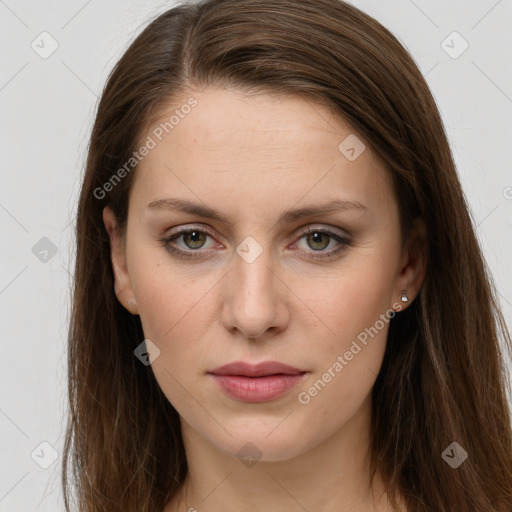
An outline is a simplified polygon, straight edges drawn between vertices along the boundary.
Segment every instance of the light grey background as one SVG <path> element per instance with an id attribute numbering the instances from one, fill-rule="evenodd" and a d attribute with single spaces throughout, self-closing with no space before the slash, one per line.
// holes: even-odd
<path id="1" fill-rule="evenodd" d="M 98 98 L 110 70 L 134 37 L 158 13 L 172 6 L 173 2 L 137 1 L 60 0 L 33 2 L 22 0 L 0 0 L 0 39 L 2 62 L 0 69 L 0 170 L 0 219 L 1 233 L 0 304 L 2 347 L 0 399 L 0 512 L 64 511 L 59 480 L 66 405 L 66 344 L 70 277 L 73 260 L 73 221 L 87 144 Z M 512 325 L 512 274 L 510 270 L 512 202 L 511 142 L 512 80 L 510 53 L 512 49 L 512 0 L 447 1 L 407 0 L 388 1 L 371 0 L 352 2 L 387 26 L 410 51 L 427 79 L 440 108 L 485 255 L 496 282 L 508 325 Z M 33 247 L 45 236 L 55 245 L 56 254 L 32 251 Z M 46 30 L 58 44 L 57 50 L 45 60 L 30 45 L 34 44 L 40 53 L 51 49 L 52 40 L 40 34 Z M 52 446 L 58 459 L 45 470 L 34 461 L 51 463 Z M 458 57 L 466 40 L 470 47 Z"/>

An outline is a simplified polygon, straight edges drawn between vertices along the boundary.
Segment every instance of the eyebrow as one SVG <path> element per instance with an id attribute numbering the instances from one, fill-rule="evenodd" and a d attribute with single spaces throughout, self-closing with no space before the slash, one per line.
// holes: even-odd
<path id="1" fill-rule="evenodd" d="M 287 210 L 281 213 L 276 224 L 282 224 L 295 221 L 304 218 L 331 214 L 340 211 L 355 210 L 368 211 L 367 207 L 357 201 L 341 200 L 332 201 L 323 205 L 310 205 L 300 208 L 291 210 Z M 146 208 L 153 210 L 176 210 L 216 220 L 228 225 L 233 225 L 233 222 L 221 213 L 203 204 L 195 203 L 189 200 L 174 198 L 165 198 L 150 202 Z"/>

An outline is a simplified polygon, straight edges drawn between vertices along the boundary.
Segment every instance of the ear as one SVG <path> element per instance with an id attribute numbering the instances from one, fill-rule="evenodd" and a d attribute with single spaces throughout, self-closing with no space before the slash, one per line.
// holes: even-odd
<path id="1" fill-rule="evenodd" d="M 404 310 L 411 304 L 418 294 L 426 274 L 427 266 L 427 234 L 424 221 L 420 217 L 416 217 L 413 222 L 406 242 L 401 257 L 399 272 L 394 295 L 401 306 L 400 311 Z M 407 303 L 401 300 L 402 294 L 402 290 L 405 290 L 408 299 Z"/>
<path id="2" fill-rule="evenodd" d="M 120 303 L 132 314 L 138 314 L 138 310 L 127 267 L 124 242 L 119 232 L 115 215 L 110 207 L 106 206 L 103 210 L 103 221 L 110 240 L 111 260 L 114 277 L 114 291 Z"/>

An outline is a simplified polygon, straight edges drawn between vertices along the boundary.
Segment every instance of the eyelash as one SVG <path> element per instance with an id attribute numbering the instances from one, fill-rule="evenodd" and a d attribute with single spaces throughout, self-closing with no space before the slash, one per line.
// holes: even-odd
<path id="1" fill-rule="evenodd" d="M 193 250 L 186 250 L 178 248 L 170 243 L 186 233 L 197 232 L 203 233 L 213 238 L 212 232 L 198 226 L 192 226 L 176 232 L 169 236 L 159 238 L 159 241 L 166 250 L 175 255 L 182 258 L 186 258 L 190 259 L 204 257 L 201 253 L 201 249 Z M 299 240 L 311 233 L 318 233 L 325 234 L 339 243 L 342 246 L 334 250 L 326 251 L 321 250 L 313 252 L 322 253 L 309 256 L 307 257 L 311 259 L 330 259 L 336 257 L 353 243 L 349 239 L 328 230 L 309 227 L 300 231 L 299 236 Z"/>

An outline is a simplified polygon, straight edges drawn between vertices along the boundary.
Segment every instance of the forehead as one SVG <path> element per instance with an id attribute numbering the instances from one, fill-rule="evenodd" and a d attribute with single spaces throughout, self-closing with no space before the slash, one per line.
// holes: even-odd
<path id="1" fill-rule="evenodd" d="M 134 187 L 138 192 L 137 197 L 146 203 L 160 196 L 183 194 L 188 198 L 197 197 L 218 198 L 220 202 L 236 196 L 241 202 L 260 198 L 265 204 L 285 201 L 296 202 L 306 195 L 309 202 L 319 199 L 334 199 L 343 197 L 377 207 L 389 207 L 392 191 L 388 173 L 367 142 L 343 119 L 333 115 L 328 107 L 314 100 L 296 95 L 261 94 L 249 95 L 227 89 L 207 89 L 201 92 L 190 91 L 161 110 L 160 115 L 141 140 L 146 141 L 151 138 L 153 147 L 141 161 L 136 171 Z"/>

